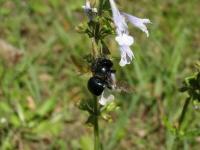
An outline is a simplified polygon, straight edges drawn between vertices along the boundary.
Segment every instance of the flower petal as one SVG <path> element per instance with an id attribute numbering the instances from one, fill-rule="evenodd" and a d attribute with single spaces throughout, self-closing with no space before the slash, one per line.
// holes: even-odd
<path id="1" fill-rule="evenodd" d="M 132 60 L 134 57 L 134 55 L 129 46 L 120 46 L 121 58 L 119 65 L 122 67 L 123 67 L 127 64 L 130 64 Z"/>
<path id="2" fill-rule="evenodd" d="M 81 7 L 86 11 L 91 10 L 91 6 L 89 1 L 87 0 L 86 0 L 86 4 L 83 6 Z"/>
<path id="3" fill-rule="evenodd" d="M 118 42 L 118 44 L 121 46 L 129 46 L 133 44 L 134 42 L 134 41 L 133 37 L 126 34 L 123 34 L 118 36 L 114 39 Z"/>
<path id="4" fill-rule="evenodd" d="M 118 35 L 115 39 L 119 45 L 120 46 L 121 58 L 120 63 L 119 63 L 122 67 L 126 65 L 126 64 L 130 64 L 132 59 L 133 59 L 134 55 L 130 48 L 130 47 L 134 42 L 134 41 L 133 37 L 126 34 L 121 34 L 123 35 Z"/>
<path id="5" fill-rule="evenodd" d="M 123 15 L 122 16 L 118 9 L 114 0 L 109 0 L 110 2 L 110 4 L 113 16 L 113 20 L 116 27 L 117 34 L 119 35 L 123 33 L 128 33 L 128 26 Z"/>
<path id="6" fill-rule="evenodd" d="M 127 19 L 127 20 L 135 26 L 142 30 L 142 31 L 146 33 L 147 37 L 149 36 L 149 33 L 147 28 L 145 24 L 151 23 L 152 22 L 148 19 L 143 19 L 130 15 L 126 13 L 123 13 L 123 14 Z"/>
<path id="7" fill-rule="evenodd" d="M 110 91 L 107 87 L 103 92 L 100 97 L 99 102 L 101 105 L 105 105 L 113 101 L 114 99 L 114 95 L 111 94 L 111 89 Z"/>

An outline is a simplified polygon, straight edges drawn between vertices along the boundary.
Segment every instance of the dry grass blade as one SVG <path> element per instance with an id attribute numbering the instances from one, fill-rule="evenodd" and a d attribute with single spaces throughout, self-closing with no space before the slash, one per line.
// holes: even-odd
<path id="1" fill-rule="evenodd" d="M 14 65 L 18 62 L 19 62 L 20 59 L 23 55 L 23 53 L 18 49 L 13 46 L 5 41 L 1 39 L 0 40 L 0 58 L 4 60 L 6 65 L 7 63 L 10 67 L 10 65 Z"/>

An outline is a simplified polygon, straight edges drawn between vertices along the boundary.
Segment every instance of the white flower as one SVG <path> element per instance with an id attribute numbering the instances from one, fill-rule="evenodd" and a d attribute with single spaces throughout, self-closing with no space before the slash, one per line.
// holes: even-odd
<path id="1" fill-rule="evenodd" d="M 125 46 L 126 45 L 127 46 L 131 46 L 134 42 L 134 41 L 133 37 L 128 35 L 129 34 L 123 34 L 116 36 L 115 40 L 117 41 L 120 46 Z"/>
<path id="2" fill-rule="evenodd" d="M 116 27 L 117 34 L 119 35 L 124 33 L 128 34 L 128 26 L 125 20 L 124 16 L 122 16 L 117 7 L 114 1 L 115 0 L 109 0 L 110 2 L 110 4 L 113 16 L 113 20 Z"/>
<path id="3" fill-rule="evenodd" d="M 130 47 L 134 42 L 134 41 L 133 37 L 126 34 L 124 34 L 117 36 L 115 39 L 118 43 L 120 47 L 121 59 L 119 64 L 123 67 L 124 66 L 127 64 L 130 64 L 132 60 L 134 57 L 134 55 L 130 48 Z"/>
<path id="4" fill-rule="evenodd" d="M 120 13 L 114 1 L 115 0 L 110 0 L 110 3 L 112 11 L 114 24 L 115 24 L 116 28 L 117 35 L 115 39 L 119 45 L 120 47 L 121 57 L 120 66 L 125 66 L 126 64 L 130 64 L 130 63 L 134 56 L 132 51 L 131 51 L 130 47 L 134 42 L 134 41 L 133 37 L 129 35 L 128 31 L 128 27 L 126 21 L 125 22 L 125 17 Z"/>
<path id="5" fill-rule="evenodd" d="M 111 86 L 112 88 L 111 89 L 107 88 L 105 88 L 103 92 L 99 98 L 99 103 L 104 106 L 105 105 L 106 105 L 114 100 L 114 95 L 110 94 L 112 93 L 112 90 L 116 90 L 116 80 L 115 73 L 111 73 L 110 77 L 111 81 L 109 82 L 111 82 Z"/>
<path id="6" fill-rule="evenodd" d="M 148 19 L 142 19 L 125 13 L 122 14 L 127 18 L 127 20 L 135 26 L 142 30 L 142 31 L 146 33 L 147 37 L 149 37 L 149 33 L 145 24 L 151 23 L 152 22 Z"/>
<path id="7" fill-rule="evenodd" d="M 128 28 L 125 18 L 135 26 L 139 28 L 149 36 L 149 34 L 146 26 L 145 25 L 146 23 L 150 23 L 150 20 L 148 19 L 141 19 L 131 15 L 124 13 L 121 14 L 116 5 L 115 1 L 113 0 L 108 0 L 110 1 L 111 11 L 112 9 L 113 20 L 116 27 L 116 31 L 117 35 L 115 39 L 119 45 L 120 46 L 121 58 L 119 65 L 123 67 L 127 64 L 130 64 L 132 60 L 134 57 L 134 55 L 130 48 L 130 46 L 134 43 L 134 39 L 133 37 L 129 35 Z"/>
<path id="8" fill-rule="evenodd" d="M 106 105 L 114 100 L 114 95 L 111 94 L 111 90 L 107 88 L 105 88 L 103 92 L 99 98 L 99 103 L 104 106 L 105 105 Z"/>
<path id="9" fill-rule="evenodd" d="M 121 46 L 120 48 L 121 58 L 120 63 L 119 63 L 121 67 L 123 67 L 127 64 L 130 64 L 132 60 L 134 57 L 134 55 L 130 48 L 131 47 L 125 46 Z"/>
<path id="10" fill-rule="evenodd" d="M 88 17 L 90 21 L 93 20 L 94 16 L 97 12 L 97 8 L 91 8 L 91 6 L 89 0 L 86 0 L 86 4 L 83 6 L 81 7 L 85 10 L 84 11 Z"/>

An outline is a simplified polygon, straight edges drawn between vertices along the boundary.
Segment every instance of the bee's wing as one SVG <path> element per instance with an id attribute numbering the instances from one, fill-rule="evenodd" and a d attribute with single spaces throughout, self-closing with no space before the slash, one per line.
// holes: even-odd
<path id="1" fill-rule="evenodd" d="M 134 87 L 131 86 L 127 83 L 123 81 L 118 81 L 116 82 L 116 86 L 115 90 L 118 92 L 132 93 L 135 91 Z"/>

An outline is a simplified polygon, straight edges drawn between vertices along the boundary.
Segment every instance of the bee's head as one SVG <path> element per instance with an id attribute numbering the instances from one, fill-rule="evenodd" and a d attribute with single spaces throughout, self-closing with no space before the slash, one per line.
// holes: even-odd
<path id="1" fill-rule="evenodd" d="M 111 60 L 104 58 L 98 58 L 97 61 L 96 59 L 92 65 L 92 73 L 93 71 L 94 75 L 101 76 L 106 76 L 111 73 L 116 72 L 112 69 L 113 65 L 113 64 Z"/>

